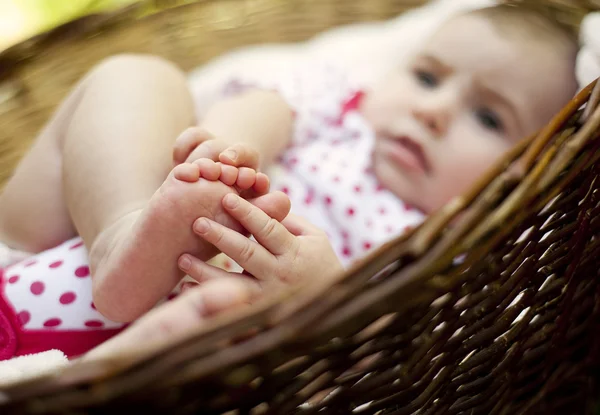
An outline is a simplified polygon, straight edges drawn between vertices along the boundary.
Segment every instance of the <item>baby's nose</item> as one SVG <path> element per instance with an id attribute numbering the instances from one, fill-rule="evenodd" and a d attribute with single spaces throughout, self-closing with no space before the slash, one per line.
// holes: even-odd
<path id="1" fill-rule="evenodd" d="M 420 122 L 433 134 L 434 138 L 440 138 L 446 134 L 450 118 L 448 112 L 441 109 L 427 109 L 417 108 L 412 112 L 416 119 Z"/>

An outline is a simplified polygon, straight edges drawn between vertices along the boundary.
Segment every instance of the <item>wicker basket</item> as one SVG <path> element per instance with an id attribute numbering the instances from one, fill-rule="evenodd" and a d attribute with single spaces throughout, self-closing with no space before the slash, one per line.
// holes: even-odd
<path id="1" fill-rule="evenodd" d="M 150 413 L 278 413 L 452 414 L 591 413 L 600 367 L 600 162 L 600 88 L 587 87 L 541 132 L 520 144 L 467 194 L 452 201 L 406 237 L 387 244 L 333 285 L 307 287 L 268 300 L 242 315 L 227 315 L 183 341 L 133 360 L 124 357 L 74 366 L 59 374 L 0 391 L 0 414 L 130 413 L 137 409 Z M 300 40 L 330 26 L 361 20 L 386 18 L 419 3 L 388 0 L 218 0 L 209 0 L 171 8 L 171 4 L 145 3 L 118 13 L 82 19 L 24 43 L 0 55 L 0 151 L 4 179 L 57 102 L 84 72 L 102 57 L 119 52 L 144 51 L 160 54 L 188 69 L 232 47 L 264 41 Z M 564 14 L 575 23 L 589 3 L 573 8 L 556 0 Z"/>

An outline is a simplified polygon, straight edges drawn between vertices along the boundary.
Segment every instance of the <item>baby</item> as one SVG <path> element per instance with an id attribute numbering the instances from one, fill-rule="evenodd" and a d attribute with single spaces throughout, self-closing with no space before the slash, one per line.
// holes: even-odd
<path id="1" fill-rule="evenodd" d="M 79 83 L 41 134 L 0 197 L 0 237 L 12 246 L 34 252 L 41 252 L 79 234 L 89 251 L 89 269 L 83 244 L 75 239 L 5 270 L 0 316 L 17 339 L 14 343 L 31 345 L 27 352 L 57 347 L 75 356 L 115 333 L 122 325 L 110 322 L 135 320 L 176 287 L 185 272 L 201 283 L 214 277 L 234 278 L 248 290 L 309 279 L 328 269 L 334 275 L 353 260 L 419 222 L 427 214 L 464 190 L 491 164 L 520 139 L 540 128 L 572 97 L 577 88 L 574 73 L 577 44 L 562 28 L 539 14 L 518 8 L 500 6 L 460 15 L 446 22 L 410 61 L 401 63 L 377 84 L 354 85 L 334 62 L 312 62 L 276 81 L 232 79 L 223 95 L 194 120 L 193 107 L 184 76 L 169 64 L 153 57 L 118 57 L 104 62 Z M 255 279 L 225 272 L 204 262 L 216 254 L 215 248 L 237 261 Z M 51 329 L 55 340 L 60 328 L 69 336 L 50 344 L 26 334 Z M 257 169 L 268 171 L 278 192 L 269 193 L 269 179 Z M 197 121 L 199 126 L 188 129 L 173 142 L 172 138 Z"/>

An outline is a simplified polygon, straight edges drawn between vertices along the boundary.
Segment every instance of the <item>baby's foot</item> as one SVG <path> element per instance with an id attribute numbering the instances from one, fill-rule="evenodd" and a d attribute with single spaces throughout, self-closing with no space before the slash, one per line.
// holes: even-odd
<path id="1" fill-rule="evenodd" d="M 225 195 L 258 187 L 259 191 L 269 186 L 267 177 L 250 169 L 221 165 L 205 158 L 190 163 L 185 163 L 175 167 L 161 186 L 143 209 L 130 213 L 105 230 L 96 238 L 90 250 L 90 261 L 94 277 L 94 302 L 99 311 L 114 321 L 131 321 L 154 306 L 158 300 L 167 295 L 183 276 L 177 265 L 178 258 L 183 253 L 189 253 L 205 261 L 217 253 L 214 247 L 193 235 L 192 224 L 199 217 L 206 217 L 242 233 L 243 228 L 222 209 L 222 200 Z"/>

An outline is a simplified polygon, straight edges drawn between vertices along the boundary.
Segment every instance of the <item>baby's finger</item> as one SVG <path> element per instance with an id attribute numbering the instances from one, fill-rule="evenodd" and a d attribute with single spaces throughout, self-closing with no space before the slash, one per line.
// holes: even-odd
<path id="1" fill-rule="evenodd" d="M 247 190 L 253 187 L 256 181 L 257 174 L 255 170 L 245 167 L 240 167 L 238 170 L 238 175 L 236 183 L 237 188 L 241 191 Z"/>
<path id="2" fill-rule="evenodd" d="M 274 255 L 280 255 L 288 251 L 294 246 L 295 238 L 281 223 L 269 216 L 263 211 L 249 202 L 238 196 L 233 194 L 229 194 L 223 197 L 223 205 L 226 211 L 254 236 L 257 241 Z"/>
<path id="3" fill-rule="evenodd" d="M 259 294 L 261 289 L 259 281 L 244 274 L 229 272 L 200 260 L 189 254 L 182 254 L 178 261 L 179 268 L 190 277 L 197 281 L 197 283 L 189 283 L 192 284 L 203 283 L 211 279 L 238 278 L 248 285 L 249 289 L 256 294 Z"/>
<path id="4" fill-rule="evenodd" d="M 174 144 L 173 151 L 173 160 L 175 165 L 177 165 L 185 162 L 192 151 L 202 143 L 208 140 L 214 139 L 214 137 L 204 129 L 197 127 L 190 127 L 181 133 L 177 138 Z"/>
<path id="5" fill-rule="evenodd" d="M 251 199 L 247 199 L 250 203 L 257 207 L 264 212 L 270 217 L 278 221 L 282 221 L 289 213 L 291 209 L 291 202 L 288 196 L 284 193 L 279 191 L 265 194 Z"/>
<path id="6" fill-rule="evenodd" d="M 264 248 L 254 241 L 243 235 L 237 232 L 206 218 L 199 218 L 194 222 L 193 227 L 194 232 L 206 241 L 210 243 L 223 253 L 228 256 L 251 274 L 260 279 L 268 278 L 271 274 L 276 265 L 276 258 Z"/>
<path id="7" fill-rule="evenodd" d="M 219 159 L 222 163 L 238 167 L 246 167 L 257 170 L 259 168 L 260 160 L 260 156 L 257 151 L 244 144 L 237 144 L 228 148 L 219 155 Z"/>
<path id="8" fill-rule="evenodd" d="M 324 232 L 319 228 L 314 225 L 304 218 L 293 214 L 288 214 L 285 219 L 282 220 L 281 223 L 291 234 L 296 236 L 307 235 L 316 235 Z"/>

